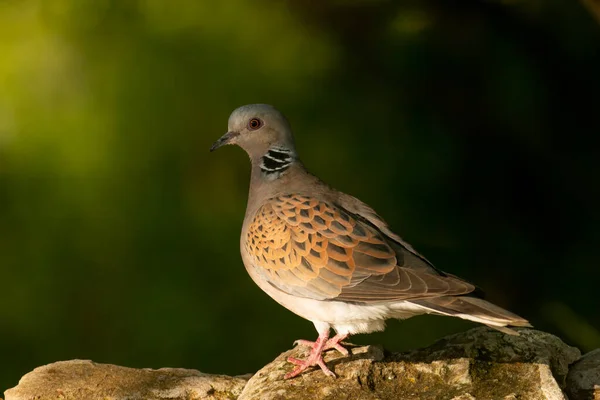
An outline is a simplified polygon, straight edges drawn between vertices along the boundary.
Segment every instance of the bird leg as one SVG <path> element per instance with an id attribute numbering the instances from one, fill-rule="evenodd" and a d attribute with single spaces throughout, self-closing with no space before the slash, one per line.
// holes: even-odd
<path id="1" fill-rule="evenodd" d="M 318 365 L 325 374 L 329 376 L 335 377 L 335 374 L 326 366 L 322 356 L 323 351 L 327 349 L 334 348 L 343 354 L 347 355 L 349 352 L 338 343 L 347 337 L 347 335 L 337 335 L 329 340 L 329 330 L 320 333 L 316 341 L 312 342 L 304 340 L 298 340 L 294 344 L 311 346 L 311 351 L 309 355 L 305 360 L 289 357 L 287 361 L 296 365 L 293 371 L 285 375 L 284 379 L 289 379 L 297 376 L 310 367 Z"/>
<path id="2" fill-rule="evenodd" d="M 338 334 L 332 338 L 328 339 L 323 348 L 323 352 L 330 349 L 335 349 L 345 356 L 349 355 L 349 351 L 340 344 L 340 342 L 346 339 L 350 335 L 346 334 Z M 294 345 L 306 346 L 313 347 L 315 343 L 311 341 L 307 340 L 299 339 L 294 342 Z"/>

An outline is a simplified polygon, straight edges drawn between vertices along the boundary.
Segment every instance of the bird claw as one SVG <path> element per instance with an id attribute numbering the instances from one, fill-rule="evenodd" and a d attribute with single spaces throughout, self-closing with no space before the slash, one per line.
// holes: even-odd
<path id="1" fill-rule="evenodd" d="M 291 357 L 288 358 L 287 361 L 297 366 L 294 368 L 295 369 L 284 376 L 284 379 L 289 379 L 293 378 L 297 376 L 309 368 L 318 365 L 321 369 L 326 375 L 331 377 L 336 378 L 336 374 L 333 372 L 326 366 L 321 354 L 312 354 L 305 360 L 301 360 Z"/>
<path id="2" fill-rule="evenodd" d="M 347 356 L 350 354 L 349 350 L 345 348 L 339 343 L 334 343 L 336 344 L 331 345 L 331 347 L 328 347 L 336 350 L 345 356 Z"/>
<path id="3" fill-rule="evenodd" d="M 289 357 L 288 356 L 287 361 L 291 363 L 299 366 L 304 364 L 304 361 L 293 357 Z"/>
<path id="4" fill-rule="evenodd" d="M 346 338 L 346 335 L 343 336 L 337 336 L 328 340 L 327 341 L 323 348 L 323 351 L 331 349 L 334 349 L 341 353 L 342 355 L 347 356 L 351 353 L 339 343 Z M 293 342 L 293 346 L 299 346 L 314 347 L 316 342 L 311 341 L 302 339 L 299 339 Z"/>
<path id="5" fill-rule="evenodd" d="M 314 342 L 300 339 L 294 342 L 294 346 L 306 346 L 311 347 L 311 351 L 309 355 L 304 361 L 290 356 L 287 361 L 297 366 L 292 371 L 284 376 L 286 380 L 297 376 L 312 366 L 319 366 L 323 372 L 327 375 L 335 378 L 336 376 L 326 365 L 322 356 L 323 351 L 330 349 L 335 349 L 345 356 L 349 355 L 349 351 L 342 346 L 339 342 L 345 339 L 348 335 L 339 334 L 329 340 L 326 336 L 321 336 Z"/>

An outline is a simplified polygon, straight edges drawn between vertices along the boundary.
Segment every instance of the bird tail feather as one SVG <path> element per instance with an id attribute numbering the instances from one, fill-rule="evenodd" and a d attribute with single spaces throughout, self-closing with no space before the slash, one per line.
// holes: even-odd
<path id="1" fill-rule="evenodd" d="M 506 326 L 525 327 L 533 326 L 526 320 L 519 316 L 489 302 L 479 298 L 467 296 L 443 296 L 433 298 L 414 300 L 409 302 L 424 308 L 430 313 L 458 317 L 484 324 L 505 333 L 513 335 L 519 335 L 516 331 Z"/>

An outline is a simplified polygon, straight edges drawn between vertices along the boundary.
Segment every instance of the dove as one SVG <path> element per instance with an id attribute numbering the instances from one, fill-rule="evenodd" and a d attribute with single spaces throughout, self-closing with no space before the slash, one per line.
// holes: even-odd
<path id="1" fill-rule="evenodd" d="M 323 351 L 334 349 L 347 356 L 349 352 L 341 343 L 351 335 L 383 331 L 386 319 L 403 319 L 422 314 L 451 316 L 481 323 L 509 334 L 519 334 L 508 327 L 531 327 L 528 321 L 481 298 L 481 291 L 465 280 L 436 268 L 408 243 L 390 229 L 385 221 L 369 206 L 356 198 L 332 188 L 308 171 L 298 157 L 290 124 L 283 114 L 269 104 L 251 104 L 234 109 L 228 120 L 228 131 L 211 146 L 211 152 L 225 145 L 237 145 L 247 152 L 251 162 L 251 174 L 246 212 L 241 231 L 240 250 L 244 266 L 252 279 L 264 292 L 281 305 L 301 317 L 312 322 L 319 335 L 315 341 L 299 340 L 294 344 L 311 347 L 306 359 L 287 358 L 295 367 L 285 375 L 286 379 L 295 377 L 312 367 L 319 367 L 327 375 L 336 377 L 323 360 Z M 336 335 L 329 336 L 332 328 Z"/>

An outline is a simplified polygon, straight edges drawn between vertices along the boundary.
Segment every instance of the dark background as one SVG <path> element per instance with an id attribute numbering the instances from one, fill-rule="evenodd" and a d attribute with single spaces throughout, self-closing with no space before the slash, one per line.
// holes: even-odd
<path id="1" fill-rule="evenodd" d="M 312 324 L 288 312 L 262 293 L 247 276 L 239 255 L 239 233 L 246 203 L 249 169 L 247 157 L 240 149 L 228 148 L 209 154 L 209 145 L 226 131 L 228 114 L 243 103 L 271 102 L 287 115 L 295 131 L 298 150 L 308 168 L 334 187 L 361 198 L 386 218 L 392 227 L 440 268 L 477 283 L 492 301 L 529 319 L 537 328 L 551 332 L 586 351 L 600 346 L 598 286 L 600 279 L 599 145 L 600 121 L 600 27 L 585 5 L 571 0 L 505 1 L 214 1 L 4 1 L 0 1 L 0 360 L 0 390 L 16 385 L 20 376 L 43 363 L 75 358 L 139 367 L 187 367 L 211 373 L 238 374 L 255 371 L 299 339 L 317 337 Z M 428 345 L 447 334 L 476 326 L 458 319 L 424 316 L 390 324 L 385 333 L 356 336 L 357 343 L 382 343 L 393 351 Z"/>

